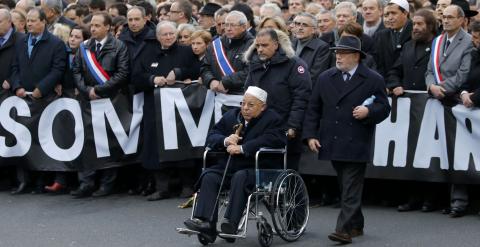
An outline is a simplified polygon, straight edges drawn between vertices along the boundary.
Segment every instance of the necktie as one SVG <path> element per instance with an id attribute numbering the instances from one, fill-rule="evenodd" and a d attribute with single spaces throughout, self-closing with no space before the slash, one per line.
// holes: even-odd
<path id="1" fill-rule="evenodd" d="M 400 44 L 400 32 L 398 31 L 394 31 L 394 35 L 395 41 L 394 40 L 395 44 L 395 48 L 396 47 Z"/>
<path id="2" fill-rule="evenodd" d="M 445 46 L 444 52 L 445 54 L 451 42 L 449 41 L 451 40 L 447 40 Z"/>
<path id="3" fill-rule="evenodd" d="M 98 59 L 100 52 L 100 51 L 102 44 L 101 43 L 97 43 L 96 46 L 96 56 Z"/>
<path id="4" fill-rule="evenodd" d="M 343 77 L 345 82 L 348 82 L 350 80 L 351 76 L 348 72 L 343 72 Z"/>
<path id="5" fill-rule="evenodd" d="M 36 38 L 32 38 L 31 41 L 31 45 L 34 46 L 35 46 L 35 45 L 37 41 L 37 39 Z"/>
<path id="6" fill-rule="evenodd" d="M 3 44 L 5 40 L 3 37 L 0 37 L 0 47 L 4 45 Z"/>

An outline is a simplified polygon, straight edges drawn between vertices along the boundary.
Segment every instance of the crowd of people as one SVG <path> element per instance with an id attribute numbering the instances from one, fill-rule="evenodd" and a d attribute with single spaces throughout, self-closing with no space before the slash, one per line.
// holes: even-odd
<path id="1" fill-rule="evenodd" d="M 446 105 L 462 104 L 469 108 L 480 106 L 479 75 L 480 18 L 476 9 L 465 0 L 347 0 L 343 1 L 323 0 L 215 0 L 208 2 L 193 0 L 155 1 L 145 0 L 0 0 L 0 80 L 3 90 L 9 90 L 18 97 L 49 98 L 61 95 L 67 90 L 73 90 L 79 99 L 86 101 L 112 97 L 121 92 L 144 92 L 142 169 L 135 169 L 129 193 L 146 195 L 149 200 L 154 201 L 178 195 L 186 198 L 192 195 L 199 173 L 199 160 L 189 160 L 170 162 L 159 161 L 155 119 L 154 88 L 180 84 L 199 83 L 217 93 L 242 95 L 249 86 L 261 88 L 269 94 L 265 104 L 281 118 L 283 130 L 287 133 L 288 167 L 296 170 L 305 144 L 323 159 L 331 160 L 339 176 L 339 185 L 333 181 L 323 183 L 323 204 L 335 203 L 336 197 L 343 209 L 332 240 L 344 242 L 363 233 L 363 217 L 360 209 L 365 163 L 369 161 L 369 148 L 373 127 L 387 117 L 390 109 L 386 96 L 400 97 L 408 90 L 425 91 Z M 64 193 L 77 181 L 64 172 L 36 172 L 20 165 L 15 168 L 17 185 L 10 193 L 17 195 L 31 191 L 35 193 Z M 114 192 L 120 168 L 78 171 L 78 187 L 69 192 L 74 197 L 105 196 Z M 439 207 L 428 191 L 439 191 L 433 184 L 422 183 L 420 190 L 412 189 L 398 206 L 399 212 L 421 209 L 427 213 Z M 467 185 L 451 184 L 450 189 L 450 205 L 443 211 L 452 218 L 465 215 L 469 201 Z M 180 189 L 173 194 L 171 185 L 176 183 Z M 252 152 L 244 147 L 231 152 Z M 371 103 L 361 103 L 372 95 Z M 360 83 L 363 89 L 352 92 Z M 350 143 L 362 142 L 362 148 Z M 368 88 L 361 81 L 368 81 Z"/>

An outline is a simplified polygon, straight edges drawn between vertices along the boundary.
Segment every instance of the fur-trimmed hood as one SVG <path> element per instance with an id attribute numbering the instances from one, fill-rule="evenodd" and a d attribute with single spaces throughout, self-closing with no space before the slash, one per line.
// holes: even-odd
<path id="1" fill-rule="evenodd" d="M 274 30 L 277 34 L 279 41 L 279 48 L 281 48 L 285 53 L 288 58 L 292 58 L 295 54 L 295 53 L 292 47 L 292 44 L 288 35 L 283 32 L 279 30 Z M 254 40 L 254 41 L 244 54 L 243 60 L 247 63 L 249 63 L 253 56 L 256 52 L 256 40 Z"/>

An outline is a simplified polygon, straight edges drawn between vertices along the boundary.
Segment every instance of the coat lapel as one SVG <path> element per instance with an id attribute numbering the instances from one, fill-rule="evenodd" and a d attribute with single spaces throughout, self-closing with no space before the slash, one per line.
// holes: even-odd
<path id="1" fill-rule="evenodd" d="M 361 85 L 363 84 L 364 80 L 364 67 L 361 65 L 363 64 L 359 64 L 356 71 L 350 80 L 351 81 L 345 82 L 346 84 L 342 93 L 340 93 L 340 97 L 338 99 L 337 103 L 339 102 L 349 94 Z M 342 78 L 341 78 L 342 80 L 344 79 Z"/>
<path id="2" fill-rule="evenodd" d="M 445 55 L 442 54 L 441 58 L 443 58 L 441 62 L 442 63 L 446 61 L 451 53 L 455 50 L 456 46 L 458 46 L 463 39 L 465 35 L 465 34 L 462 28 L 460 30 L 454 38 L 452 42 L 449 46 L 445 53 Z M 445 37 L 442 44 L 442 48 L 445 47 L 446 42 L 447 40 L 447 36 L 445 36 Z"/>

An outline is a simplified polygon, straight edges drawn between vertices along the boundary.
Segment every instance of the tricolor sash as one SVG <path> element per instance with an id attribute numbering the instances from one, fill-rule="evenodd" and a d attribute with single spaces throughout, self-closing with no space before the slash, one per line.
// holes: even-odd
<path id="1" fill-rule="evenodd" d="M 236 72 L 235 71 L 228 60 L 228 59 L 224 50 L 224 48 L 221 42 L 221 38 L 219 37 L 212 42 L 213 44 L 213 49 L 216 61 L 219 66 L 222 73 L 222 76 L 229 75 L 230 75 Z"/>
<path id="2" fill-rule="evenodd" d="M 84 57 L 86 65 L 87 65 L 88 69 L 95 79 L 99 85 L 102 85 L 106 83 L 106 81 L 110 80 L 110 77 L 106 72 L 101 66 L 99 62 L 98 62 L 94 53 L 85 47 L 83 41 L 80 45 L 80 49 L 83 57 Z"/>
<path id="3" fill-rule="evenodd" d="M 442 49 L 441 45 L 444 39 L 445 35 L 446 34 L 441 34 L 433 40 L 432 45 L 431 60 L 431 64 L 434 77 L 435 81 L 437 85 L 443 83 L 443 78 L 440 71 L 440 64 L 439 60 L 442 53 Z"/>

